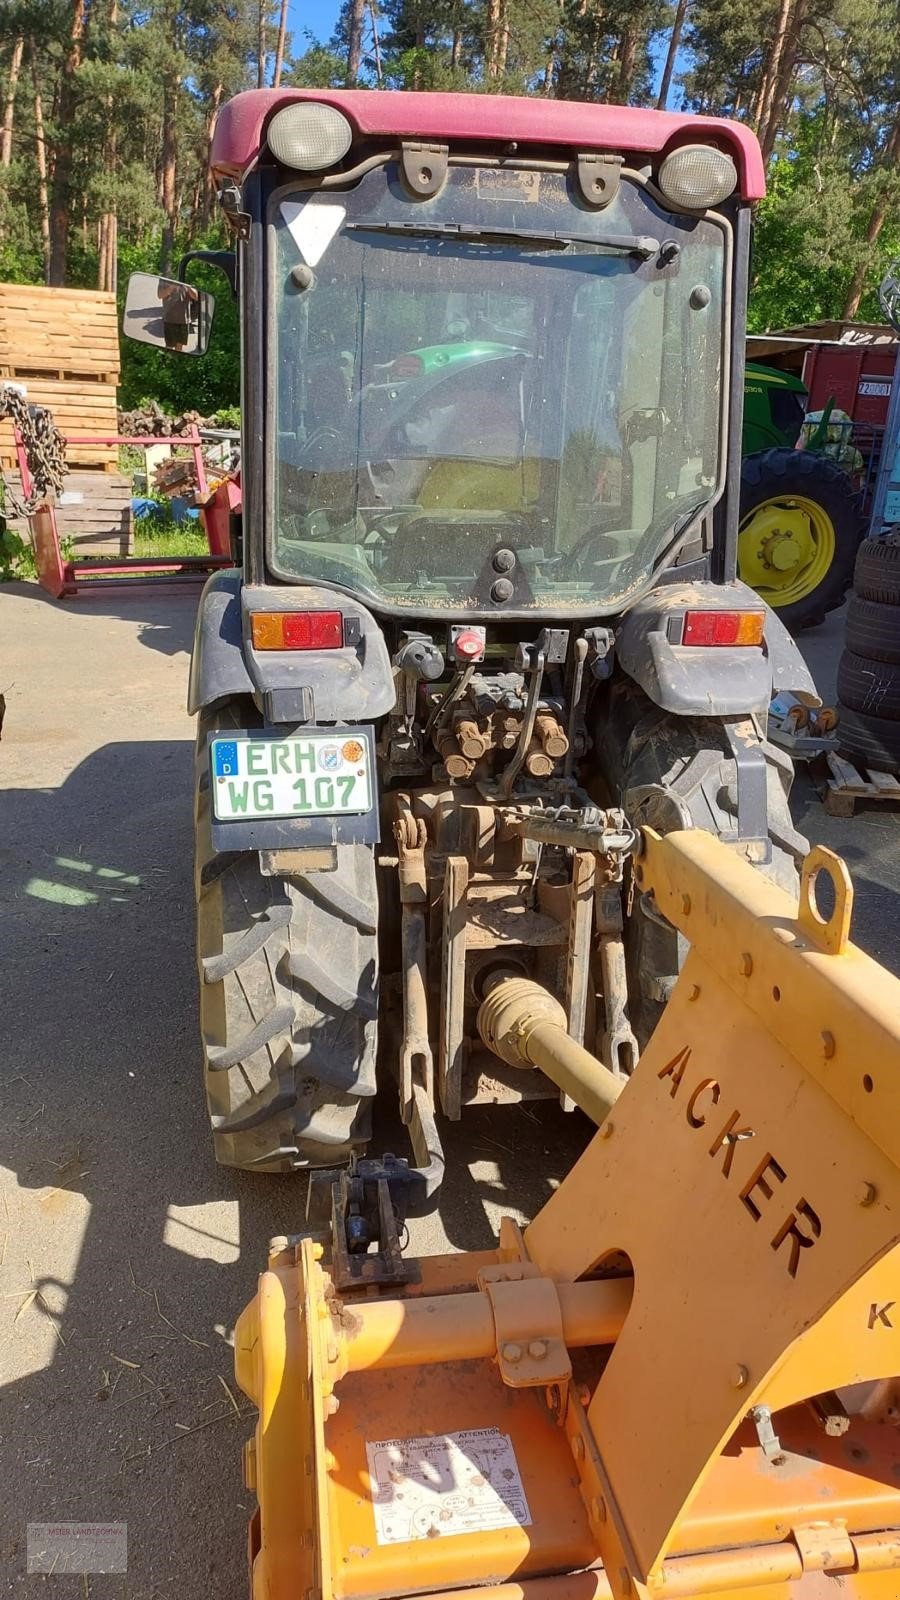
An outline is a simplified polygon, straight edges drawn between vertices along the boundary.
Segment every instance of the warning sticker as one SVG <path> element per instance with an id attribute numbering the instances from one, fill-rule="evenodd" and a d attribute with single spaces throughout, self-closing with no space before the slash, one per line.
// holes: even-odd
<path id="1" fill-rule="evenodd" d="M 481 1532 L 491 1529 L 531 1525 L 532 1519 L 510 1437 L 497 1429 L 487 1428 L 431 1437 L 396 1439 L 366 1443 L 377 1543 L 384 1544 Z"/>

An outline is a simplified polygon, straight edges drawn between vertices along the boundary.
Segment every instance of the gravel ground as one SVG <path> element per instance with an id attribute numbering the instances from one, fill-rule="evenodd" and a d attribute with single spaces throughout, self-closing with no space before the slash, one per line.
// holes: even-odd
<path id="1" fill-rule="evenodd" d="M 244 1600 L 247 1497 L 240 1482 L 239 1445 L 250 1430 L 249 1409 L 233 1387 L 230 1341 L 234 1318 L 251 1294 L 269 1236 L 297 1227 L 301 1205 L 298 1182 L 231 1175 L 214 1168 L 208 1148 L 197 1067 L 190 862 L 191 725 L 183 706 L 196 591 L 116 588 L 59 606 L 31 585 L 0 590 L 0 685 L 8 704 L 1 754 L 0 894 L 5 905 L 0 1120 L 0 1593 L 46 1594 L 47 1578 L 26 1575 L 26 1523 L 57 1521 L 127 1522 L 128 1576 L 93 1577 L 82 1591 L 71 1578 L 64 1593 L 141 1599 Z M 500 1208 L 531 1216 L 582 1146 L 586 1125 L 546 1105 L 536 1112 L 472 1112 L 460 1131 L 447 1137 L 449 1171 L 439 1215 L 413 1226 L 415 1248 L 480 1248 L 490 1243 Z M 797 826 L 845 854 L 857 885 L 856 940 L 897 970 L 897 896 L 900 885 L 900 813 L 873 809 L 849 822 L 828 818 L 802 776 L 795 789 Z M 802 642 L 826 697 L 831 696 L 842 621 L 838 615 Z M 388 1115 L 379 1139 L 396 1135 Z"/>

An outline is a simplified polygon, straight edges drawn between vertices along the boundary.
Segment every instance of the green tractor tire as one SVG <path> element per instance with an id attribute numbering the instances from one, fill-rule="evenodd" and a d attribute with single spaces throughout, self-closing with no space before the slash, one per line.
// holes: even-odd
<path id="1" fill-rule="evenodd" d="M 793 633 L 822 622 L 827 612 L 841 605 L 852 583 L 856 554 L 865 529 L 860 497 L 847 474 L 834 462 L 821 454 L 778 448 L 745 457 L 742 464 L 738 567 L 739 577 L 755 589 Z"/>

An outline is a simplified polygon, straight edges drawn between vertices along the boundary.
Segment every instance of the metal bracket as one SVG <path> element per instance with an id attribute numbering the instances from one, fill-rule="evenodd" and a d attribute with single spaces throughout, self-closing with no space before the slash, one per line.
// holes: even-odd
<path id="1" fill-rule="evenodd" d="M 612 202 L 618 191 L 623 160 L 623 156 L 604 153 L 579 153 L 577 160 L 577 180 L 582 197 L 587 204 L 596 209 L 603 209 Z"/>
<path id="2" fill-rule="evenodd" d="M 848 1533 L 845 1518 L 796 1526 L 791 1529 L 791 1535 L 799 1551 L 804 1571 L 838 1572 L 857 1570 L 857 1557 L 853 1542 Z"/>
<path id="3" fill-rule="evenodd" d="M 750 1409 L 749 1416 L 754 1425 L 760 1447 L 766 1459 L 774 1465 L 782 1463 L 785 1458 L 779 1438 L 774 1429 L 771 1410 L 767 1405 L 758 1405 Z M 730 1136 L 731 1141 L 735 1142 L 742 1137 L 752 1137 L 750 1130 L 743 1130 L 738 1134 Z"/>
<path id="4" fill-rule="evenodd" d="M 737 801 L 737 837 L 742 841 L 765 841 L 768 847 L 766 862 L 771 858 L 768 830 L 768 801 L 767 768 L 764 752 L 751 724 L 727 722 L 723 726 L 735 762 Z M 743 730 L 749 726 L 752 730 L 749 735 Z"/>
<path id="5" fill-rule="evenodd" d="M 418 142 L 404 142 L 401 147 L 401 170 L 404 183 L 415 198 L 432 198 L 440 192 L 446 182 L 449 150 L 447 145 Z"/>
<path id="6" fill-rule="evenodd" d="M 510 1263 L 482 1270 L 478 1275 L 479 1286 L 490 1302 L 494 1320 L 498 1366 L 503 1383 L 512 1388 L 544 1387 L 557 1384 L 564 1389 L 572 1375 L 571 1361 L 564 1337 L 561 1308 L 555 1284 L 529 1263 Z"/>

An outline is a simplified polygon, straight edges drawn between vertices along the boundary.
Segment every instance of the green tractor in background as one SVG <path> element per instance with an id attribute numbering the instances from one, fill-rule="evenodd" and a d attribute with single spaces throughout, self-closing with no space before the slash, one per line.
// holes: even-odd
<path id="1" fill-rule="evenodd" d="M 742 472 L 738 556 L 738 575 L 761 595 L 793 633 L 822 621 L 826 613 L 840 605 L 852 583 L 855 556 L 864 531 L 862 499 L 848 470 L 822 449 L 829 432 L 830 406 L 803 450 L 795 449 L 805 418 L 808 395 L 804 384 L 795 375 L 748 362 L 745 377 Z"/>
<path id="2" fill-rule="evenodd" d="M 822 621 L 827 612 L 840 605 L 852 582 L 855 555 L 864 531 L 862 500 L 852 478 L 853 463 L 861 466 L 861 456 L 841 445 L 844 412 L 833 413 L 830 403 L 802 449 L 795 448 L 805 421 L 808 393 L 800 378 L 773 368 L 748 362 L 745 379 L 738 574 L 765 599 L 793 633 Z M 467 325 L 446 329 L 452 336 L 444 342 L 411 350 L 375 368 L 368 392 L 370 408 L 381 402 L 385 414 L 401 421 L 410 407 L 430 391 L 437 397 L 443 384 L 464 368 L 515 362 L 527 356 L 512 326 L 506 340 L 466 338 Z"/>

